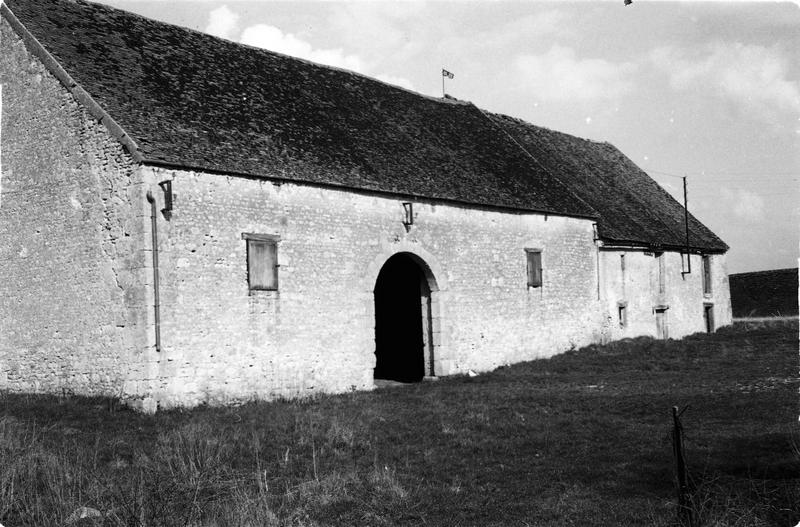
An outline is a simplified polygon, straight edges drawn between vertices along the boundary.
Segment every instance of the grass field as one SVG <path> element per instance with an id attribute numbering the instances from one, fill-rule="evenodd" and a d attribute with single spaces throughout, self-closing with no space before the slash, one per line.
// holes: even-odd
<path id="1" fill-rule="evenodd" d="M 6 527 L 80 525 L 138 526 L 385 525 L 676 525 L 676 504 L 670 436 L 671 406 L 689 406 L 683 415 L 687 464 L 691 478 L 695 525 L 721 526 L 794 525 L 800 520 L 800 434 L 798 427 L 798 329 L 795 325 L 723 330 L 714 335 L 697 335 L 677 342 L 642 338 L 573 351 L 557 357 L 513 366 L 473 378 L 466 377 L 297 402 L 255 403 L 235 408 L 161 412 L 153 416 L 137 415 L 106 400 L 0 395 L 0 522 Z M 79 512 L 103 515 L 73 521 Z"/>

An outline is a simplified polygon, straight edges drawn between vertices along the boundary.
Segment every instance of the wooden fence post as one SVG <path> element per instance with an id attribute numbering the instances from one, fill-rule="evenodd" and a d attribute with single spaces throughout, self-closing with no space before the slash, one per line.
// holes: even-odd
<path id="1" fill-rule="evenodd" d="M 678 495 L 678 503 L 679 507 L 678 514 L 679 521 L 684 525 L 688 525 L 692 527 L 693 523 L 692 512 L 688 493 L 687 474 L 683 449 L 683 428 L 680 420 L 680 416 L 689 406 L 679 413 L 677 405 L 672 407 L 673 425 L 672 435 L 673 445 L 673 453 L 675 461 L 675 465 Z"/>

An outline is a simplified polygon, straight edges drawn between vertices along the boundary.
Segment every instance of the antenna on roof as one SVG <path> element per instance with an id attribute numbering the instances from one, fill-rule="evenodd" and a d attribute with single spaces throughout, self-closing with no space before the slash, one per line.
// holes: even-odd
<path id="1" fill-rule="evenodd" d="M 691 274 L 691 257 L 689 239 L 689 229 L 688 210 L 687 187 L 687 180 L 686 176 L 683 176 L 684 206 L 685 233 L 686 253 L 687 267 L 686 271 L 682 271 L 682 275 Z"/>
<path id="2" fill-rule="evenodd" d="M 454 78 L 454 74 L 443 68 L 442 69 L 442 85 L 443 97 L 447 96 L 446 95 L 445 88 L 445 78 L 453 79 Z"/>

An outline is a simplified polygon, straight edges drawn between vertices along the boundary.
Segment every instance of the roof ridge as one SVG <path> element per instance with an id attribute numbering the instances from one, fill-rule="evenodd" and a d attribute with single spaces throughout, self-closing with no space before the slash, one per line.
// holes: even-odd
<path id="1" fill-rule="evenodd" d="M 357 71 L 318 62 L 273 50 L 236 41 L 214 35 L 201 30 L 169 22 L 150 18 L 123 8 L 115 7 L 88 0 L 50 0 L 73 4 L 83 5 L 104 10 L 111 13 L 118 12 L 123 12 L 128 15 L 150 23 L 155 23 L 172 27 L 184 32 L 198 35 L 231 45 L 252 50 L 259 53 L 264 53 L 297 61 L 320 68 L 347 74 L 399 90 L 436 102 L 446 104 L 472 104 L 468 101 L 463 101 L 455 98 L 441 97 L 430 95 L 397 85 Z M 0 4 L 7 3 L 7 0 L 0 0 Z M 18 0 L 11 0 L 12 3 Z"/>

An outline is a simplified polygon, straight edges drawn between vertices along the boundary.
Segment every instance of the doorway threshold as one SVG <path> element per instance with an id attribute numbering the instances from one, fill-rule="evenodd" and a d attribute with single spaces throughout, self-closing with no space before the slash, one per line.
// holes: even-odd
<path id="1" fill-rule="evenodd" d="M 402 386 L 406 386 L 415 384 L 419 383 L 411 382 L 403 382 L 394 380 L 386 379 L 374 379 L 374 385 L 376 389 L 384 388 L 388 388 Z"/>

